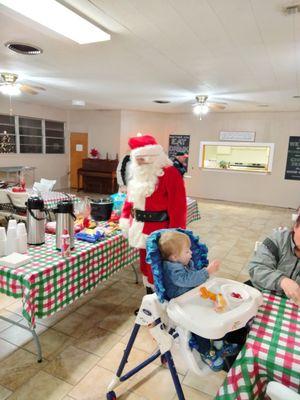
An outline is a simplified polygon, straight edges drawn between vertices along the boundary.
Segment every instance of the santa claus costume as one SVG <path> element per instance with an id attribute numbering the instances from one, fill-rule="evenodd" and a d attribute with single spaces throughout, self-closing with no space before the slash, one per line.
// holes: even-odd
<path id="1" fill-rule="evenodd" d="M 153 287 L 153 277 L 150 265 L 146 263 L 145 259 L 146 253 L 146 240 L 149 234 L 156 230 L 166 228 L 186 228 L 186 196 L 184 182 L 181 175 L 164 152 L 162 146 L 160 146 L 152 136 L 148 135 L 130 138 L 128 143 L 131 149 L 131 158 L 132 162 L 131 169 L 131 179 L 128 186 L 127 198 L 123 207 L 120 220 L 120 226 L 123 231 L 128 237 L 129 245 L 136 248 L 140 249 L 140 266 L 143 277 L 143 282 L 146 287 Z"/>

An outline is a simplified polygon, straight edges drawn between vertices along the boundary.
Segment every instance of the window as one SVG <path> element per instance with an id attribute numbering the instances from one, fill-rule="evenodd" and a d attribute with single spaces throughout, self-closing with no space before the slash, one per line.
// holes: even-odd
<path id="1" fill-rule="evenodd" d="M 41 119 L 21 116 L 0 115 L 0 153 L 25 153 L 48 154 L 65 154 L 65 138 L 64 132 L 65 126 L 64 122 L 58 121 L 45 120 Z"/>
<path id="2" fill-rule="evenodd" d="M 16 151 L 16 143 L 15 124 L 15 120 L 14 116 L 2 115 L 0 115 L 0 152 L 3 153 L 15 153 Z"/>
<path id="3" fill-rule="evenodd" d="M 43 153 L 43 148 L 42 143 L 43 145 L 42 130 L 42 120 L 30 118 L 19 117 L 19 127 L 20 149 L 20 153 Z"/>
<path id="4" fill-rule="evenodd" d="M 45 123 L 45 135 L 46 153 L 51 154 L 64 153 L 64 123 L 62 122 L 50 121 L 46 120 Z"/>
<path id="5" fill-rule="evenodd" d="M 263 173 L 271 172 L 274 149 L 274 143 L 254 143 L 234 142 L 224 144 L 224 142 L 200 142 L 200 157 L 199 164 L 200 168 L 208 170 L 216 170 L 237 171 Z"/>

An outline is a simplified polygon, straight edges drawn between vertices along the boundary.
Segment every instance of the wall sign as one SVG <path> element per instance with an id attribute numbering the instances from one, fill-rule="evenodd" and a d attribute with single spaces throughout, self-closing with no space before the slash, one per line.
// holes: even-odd
<path id="1" fill-rule="evenodd" d="M 230 141 L 249 142 L 254 142 L 255 140 L 255 132 L 241 131 L 232 131 L 234 132 L 228 131 L 220 131 L 219 138 L 219 140 L 224 141 Z"/>
<path id="2" fill-rule="evenodd" d="M 287 159 L 285 175 L 285 179 L 292 180 L 300 180 L 300 136 L 290 136 L 289 139 L 289 144 L 287 156 Z"/>
<path id="3" fill-rule="evenodd" d="M 181 151 L 179 152 L 184 152 L 185 154 L 189 154 L 190 135 L 178 134 L 172 134 L 170 135 L 169 136 L 169 147 L 168 154 L 169 158 L 173 160 L 175 157 L 176 152 Z"/>

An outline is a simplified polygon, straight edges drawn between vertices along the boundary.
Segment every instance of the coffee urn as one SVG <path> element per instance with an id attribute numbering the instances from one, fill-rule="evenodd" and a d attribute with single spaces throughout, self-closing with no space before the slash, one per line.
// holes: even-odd
<path id="1" fill-rule="evenodd" d="M 34 197 L 29 197 L 26 203 L 27 209 L 27 230 L 28 234 L 27 239 L 28 244 L 33 245 L 41 245 L 45 243 L 45 229 L 46 213 L 44 207 L 44 203 L 43 199 L 37 196 L 32 196 Z"/>
<path id="2" fill-rule="evenodd" d="M 56 248 L 61 251 L 61 236 L 66 229 L 70 237 L 70 249 L 74 248 L 74 222 L 76 218 L 74 214 L 74 206 L 72 201 L 62 201 L 58 203 L 57 207 L 54 211 L 56 218 Z"/>

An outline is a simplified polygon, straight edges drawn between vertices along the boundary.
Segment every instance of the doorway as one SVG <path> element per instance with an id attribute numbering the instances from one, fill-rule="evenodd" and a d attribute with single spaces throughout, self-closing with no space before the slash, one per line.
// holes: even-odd
<path id="1" fill-rule="evenodd" d="M 88 133 L 81 133 L 71 132 L 70 137 L 70 182 L 71 188 L 77 188 L 77 170 L 82 167 L 82 160 L 88 156 Z"/>

